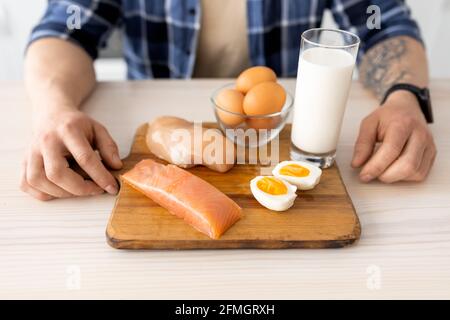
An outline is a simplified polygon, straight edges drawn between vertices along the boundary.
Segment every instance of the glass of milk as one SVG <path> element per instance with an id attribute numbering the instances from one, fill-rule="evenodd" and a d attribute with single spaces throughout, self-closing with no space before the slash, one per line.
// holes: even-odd
<path id="1" fill-rule="evenodd" d="M 316 28 L 305 31 L 301 37 L 301 45 L 298 68 L 294 106 L 294 112 L 291 135 L 291 159 L 296 160 L 304 160 L 312 162 L 323 168 L 330 167 L 334 162 L 337 144 L 341 129 L 342 121 L 352 80 L 352 75 L 360 41 L 357 36 L 349 32 L 340 30 Z"/>

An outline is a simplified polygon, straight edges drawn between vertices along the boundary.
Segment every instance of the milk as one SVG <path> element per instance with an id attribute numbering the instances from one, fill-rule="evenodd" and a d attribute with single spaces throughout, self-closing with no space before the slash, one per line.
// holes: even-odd
<path id="1" fill-rule="evenodd" d="M 325 154 L 335 152 L 337 144 L 348 94 L 350 88 L 355 60 L 351 54 L 344 50 L 333 49 L 321 47 L 315 47 L 304 50 L 299 58 L 298 72 L 291 139 L 293 144 L 302 151 L 315 154 Z"/>

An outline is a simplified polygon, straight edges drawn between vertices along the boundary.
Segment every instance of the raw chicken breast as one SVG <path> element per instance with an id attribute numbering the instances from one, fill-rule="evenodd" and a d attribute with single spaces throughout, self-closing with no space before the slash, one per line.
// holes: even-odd
<path id="1" fill-rule="evenodd" d="M 177 117 L 164 116 L 156 119 L 149 123 L 146 138 L 147 145 L 151 152 L 160 158 L 185 169 L 198 165 L 203 165 L 213 170 L 220 172 L 225 172 L 229 170 L 234 166 L 235 158 L 235 147 L 232 141 L 226 139 L 218 129 L 207 128 L 198 126 L 196 128 L 193 123 Z"/>
<path id="2" fill-rule="evenodd" d="M 174 165 L 166 165 L 160 164 L 152 160 L 141 160 L 133 169 L 122 175 L 123 181 L 127 183 L 147 196 L 176 216 L 184 219 L 187 223 L 203 233 L 216 240 L 237 221 L 241 218 L 241 208 L 230 198 L 213 186 L 200 178 Z"/>

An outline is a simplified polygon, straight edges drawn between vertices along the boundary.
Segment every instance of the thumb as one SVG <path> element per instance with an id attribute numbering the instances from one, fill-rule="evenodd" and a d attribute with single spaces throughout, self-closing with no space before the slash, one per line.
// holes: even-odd
<path id="1" fill-rule="evenodd" d="M 371 116 L 364 119 L 361 123 L 359 134 L 355 144 L 353 157 L 351 165 L 355 168 L 362 166 L 369 158 L 373 152 L 375 146 L 377 134 L 378 122 L 378 118 Z"/>
<path id="2" fill-rule="evenodd" d="M 113 169 L 118 169 L 122 168 L 122 162 L 120 159 L 117 145 L 116 144 L 104 126 L 98 123 L 94 122 L 93 126 L 95 135 L 95 143 L 97 147 L 101 157 L 106 163 L 110 167 Z"/>

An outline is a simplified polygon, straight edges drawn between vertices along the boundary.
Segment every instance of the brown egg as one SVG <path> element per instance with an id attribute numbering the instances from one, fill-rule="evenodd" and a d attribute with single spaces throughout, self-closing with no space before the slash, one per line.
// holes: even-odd
<path id="1" fill-rule="evenodd" d="M 286 100 L 286 93 L 283 87 L 277 83 L 273 82 L 265 82 L 257 85 L 250 90 L 245 96 L 243 103 L 243 109 L 245 114 L 250 115 L 265 115 L 281 111 L 282 107 L 283 107 Z"/>
<path id="2" fill-rule="evenodd" d="M 244 95 L 240 92 L 236 90 L 232 89 L 224 89 L 220 91 L 215 100 L 217 105 L 223 109 L 232 112 L 236 113 L 243 114 L 243 103 Z M 216 108 L 218 116 L 223 123 L 231 127 L 237 126 L 239 124 L 244 121 L 244 117 L 242 116 L 231 114 L 227 112 L 223 111 L 218 108 Z"/>
<path id="3" fill-rule="evenodd" d="M 259 83 L 271 81 L 276 83 L 277 79 L 275 72 L 271 69 L 267 67 L 263 66 L 256 66 L 247 69 L 242 72 L 238 77 L 236 81 L 236 89 L 244 94 L 245 94 L 252 88 Z"/>
<path id="4" fill-rule="evenodd" d="M 258 130 L 261 129 L 273 129 L 277 127 L 280 124 L 281 120 L 281 116 L 274 116 L 276 117 L 264 118 L 250 118 L 246 120 L 246 123 L 249 128 L 253 128 Z"/>

